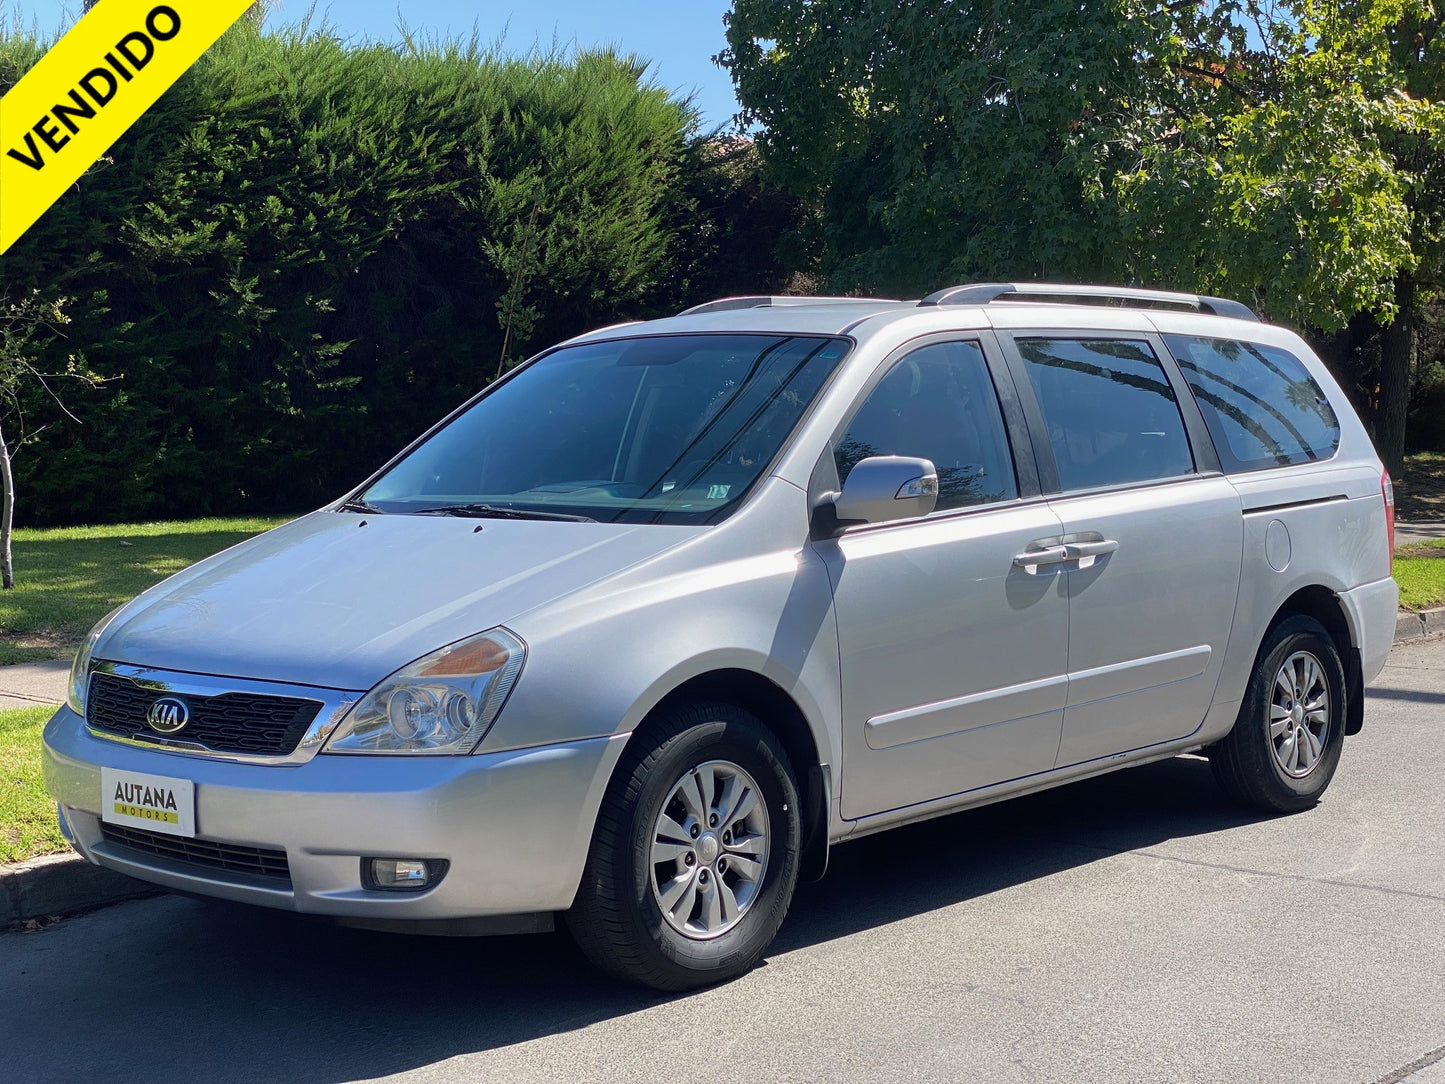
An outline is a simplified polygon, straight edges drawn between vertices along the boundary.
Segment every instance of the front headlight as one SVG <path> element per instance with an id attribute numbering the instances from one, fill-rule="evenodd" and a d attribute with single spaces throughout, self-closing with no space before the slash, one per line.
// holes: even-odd
<path id="1" fill-rule="evenodd" d="M 67 696 L 67 704 L 77 715 L 85 715 L 89 673 L 94 647 L 102 634 L 110 623 L 126 604 L 121 604 L 104 617 L 94 626 L 76 655 L 70 673 Z"/>
<path id="2" fill-rule="evenodd" d="M 510 692 L 525 659 L 526 645 L 505 629 L 496 629 L 441 649 L 401 669 L 374 687 L 350 711 L 326 745 L 326 752 L 364 754 L 470 754 L 485 736 Z"/>

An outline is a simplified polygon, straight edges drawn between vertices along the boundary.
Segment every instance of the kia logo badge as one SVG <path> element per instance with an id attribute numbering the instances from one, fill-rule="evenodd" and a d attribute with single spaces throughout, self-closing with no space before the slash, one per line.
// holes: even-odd
<path id="1" fill-rule="evenodd" d="M 172 735 L 184 729 L 189 721 L 189 709 L 185 702 L 173 697 L 166 697 L 154 701 L 146 713 L 146 721 L 149 727 L 157 733 L 163 735 Z"/>

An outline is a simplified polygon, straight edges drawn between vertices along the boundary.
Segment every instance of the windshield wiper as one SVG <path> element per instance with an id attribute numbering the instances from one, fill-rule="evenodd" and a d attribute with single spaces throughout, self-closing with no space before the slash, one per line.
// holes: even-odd
<path id="1" fill-rule="evenodd" d="M 561 521 L 595 523 L 599 522 L 591 517 L 535 510 L 514 509 L 476 503 L 470 504 L 437 507 L 419 510 L 414 514 L 425 515 L 442 515 L 466 518 L 491 518 L 500 519 Z"/>
<path id="2" fill-rule="evenodd" d="M 348 500 L 340 506 L 337 511 L 353 512 L 362 514 L 383 515 L 387 513 L 359 497 Z"/>

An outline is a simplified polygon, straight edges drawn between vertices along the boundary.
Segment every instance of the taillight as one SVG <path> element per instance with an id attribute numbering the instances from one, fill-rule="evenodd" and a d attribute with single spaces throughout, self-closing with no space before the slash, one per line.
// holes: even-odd
<path id="1" fill-rule="evenodd" d="M 1386 515 L 1388 544 L 1392 571 L 1395 546 L 1395 500 L 1392 480 L 1387 469 L 1382 474 L 1382 492 L 1384 500 Z"/>

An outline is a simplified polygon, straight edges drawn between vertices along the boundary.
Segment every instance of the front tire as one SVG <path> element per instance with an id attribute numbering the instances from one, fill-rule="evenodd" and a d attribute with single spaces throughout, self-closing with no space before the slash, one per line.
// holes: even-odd
<path id="1" fill-rule="evenodd" d="M 1331 782 L 1341 755 L 1348 716 L 1344 670 L 1333 641 L 1322 625 L 1308 616 L 1295 615 L 1273 625 L 1262 644 L 1239 715 L 1231 732 L 1210 750 L 1210 763 L 1216 778 L 1225 792 L 1241 803 L 1267 813 L 1292 813 L 1313 807 Z"/>
<path id="2" fill-rule="evenodd" d="M 797 784 L 786 754 L 775 735 L 757 717 L 733 705 L 709 702 L 679 706 L 652 720 L 628 744 L 602 804 L 581 886 L 565 922 L 580 948 L 596 965 L 616 977 L 665 991 L 685 990 L 730 979 L 747 972 L 770 946 L 792 899 L 799 868 L 801 832 Z"/>

